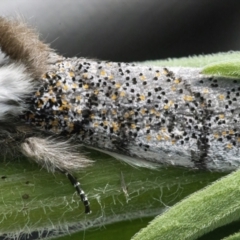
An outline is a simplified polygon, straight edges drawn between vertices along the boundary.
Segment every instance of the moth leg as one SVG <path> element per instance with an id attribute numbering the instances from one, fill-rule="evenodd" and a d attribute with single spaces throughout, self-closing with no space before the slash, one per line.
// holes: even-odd
<path id="1" fill-rule="evenodd" d="M 75 188 L 83 203 L 85 207 L 85 212 L 86 214 L 90 214 L 91 212 L 90 206 L 90 202 L 88 200 L 87 195 L 86 197 L 85 193 L 80 186 L 80 182 L 78 182 L 76 178 L 73 175 L 66 171 L 58 170 L 62 173 L 65 174 L 71 183 Z"/>
<path id="2" fill-rule="evenodd" d="M 70 143 L 66 142 L 57 141 L 51 138 L 45 138 L 45 139 L 37 137 L 30 137 L 25 139 L 25 140 L 21 145 L 21 152 L 26 156 L 30 158 L 45 168 L 50 172 L 55 172 L 56 170 L 66 175 L 71 183 L 75 188 L 83 203 L 85 207 L 85 213 L 91 213 L 90 206 L 89 202 L 83 190 L 81 189 L 80 184 L 69 172 L 69 169 L 78 169 L 87 165 L 91 163 L 91 161 L 80 155 L 72 149 Z"/>

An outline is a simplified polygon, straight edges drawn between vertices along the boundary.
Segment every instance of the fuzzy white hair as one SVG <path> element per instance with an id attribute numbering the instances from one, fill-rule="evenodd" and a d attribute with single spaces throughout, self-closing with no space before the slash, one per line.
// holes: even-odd
<path id="1" fill-rule="evenodd" d="M 9 62 L 9 58 L 7 57 L 5 53 L 3 53 L 0 49 L 0 65 L 3 65 L 8 63 Z"/>
<path id="2" fill-rule="evenodd" d="M 6 120 L 7 115 L 18 116 L 26 107 L 24 101 L 28 95 L 30 95 L 34 90 L 34 86 L 32 77 L 26 72 L 26 68 L 23 64 L 15 63 L 10 63 L 12 64 L 0 66 L 0 120 Z M 2 61 L 6 61 L 3 57 Z"/>
<path id="3" fill-rule="evenodd" d="M 54 172 L 55 170 L 68 171 L 75 170 L 89 165 L 93 162 L 88 159 L 81 154 L 74 150 L 74 146 L 67 141 L 58 141 L 51 138 L 47 138 L 31 137 L 26 139 L 24 143 L 22 143 L 21 148 L 24 155 L 32 159 L 40 165 L 47 169 L 49 171 Z"/>

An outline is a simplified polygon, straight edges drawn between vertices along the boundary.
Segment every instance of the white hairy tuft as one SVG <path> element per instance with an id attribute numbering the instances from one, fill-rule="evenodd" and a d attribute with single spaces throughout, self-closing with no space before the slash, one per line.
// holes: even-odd
<path id="1" fill-rule="evenodd" d="M 49 171 L 53 172 L 58 169 L 64 171 L 70 171 L 85 167 L 91 165 L 92 161 L 88 159 L 83 155 L 77 152 L 71 144 L 67 141 L 58 141 L 54 139 L 50 138 L 44 138 L 46 139 L 35 137 L 31 137 L 26 139 L 24 143 L 22 143 L 21 148 L 23 154 L 28 157 L 32 159 L 45 168 Z"/>
<path id="2" fill-rule="evenodd" d="M 7 57 L 5 53 L 3 53 L 0 49 L 0 65 L 3 65 L 8 63 L 9 62 L 9 58 Z"/>
<path id="3" fill-rule="evenodd" d="M 11 63 L 13 64 L 5 65 L 0 67 L 0 120 L 5 120 L 8 115 L 16 116 L 20 114 L 24 110 L 26 106 L 25 107 L 24 99 L 31 94 L 34 90 L 34 86 L 32 77 L 27 73 L 24 65 L 17 63 Z"/>

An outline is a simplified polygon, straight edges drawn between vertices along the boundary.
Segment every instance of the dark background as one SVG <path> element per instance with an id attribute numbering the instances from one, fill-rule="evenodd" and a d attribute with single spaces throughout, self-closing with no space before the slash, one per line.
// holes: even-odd
<path id="1" fill-rule="evenodd" d="M 200 54 L 205 54 L 233 50 L 240 50 L 240 1 L 234 0 L 223 1 L 219 0 L 120 0 L 52 0 L 45 1 L 38 0 L 0 0 L 0 14 L 14 16 L 18 14 L 24 16 L 27 22 L 36 27 L 40 33 L 41 37 L 60 53 L 66 56 L 80 56 L 105 60 L 120 61 L 133 61 L 157 59 L 161 59 L 171 57 L 179 57 Z"/>
<path id="2" fill-rule="evenodd" d="M 116 61 L 140 61 L 158 59 L 162 59 L 170 57 L 182 57 L 191 55 L 206 54 L 234 50 L 240 50 L 240 1 L 234 0 L 223 1 L 221 0 L 50 0 L 46 1 L 42 0 L 0 0 L 0 15 L 7 16 L 23 16 L 27 22 L 28 22 L 38 30 L 42 39 L 50 44 L 59 53 L 69 57 L 78 56 Z M 33 238 L 37 238 L 37 234 L 33 234 Z"/>

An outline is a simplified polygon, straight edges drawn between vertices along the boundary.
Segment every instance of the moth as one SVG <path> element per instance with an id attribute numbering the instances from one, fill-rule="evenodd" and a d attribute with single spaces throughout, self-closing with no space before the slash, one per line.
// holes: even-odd
<path id="1" fill-rule="evenodd" d="M 85 155 L 75 149 L 74 144 L 77 140 L 88 147 L 102 151 L 135 165 L 150 167 L 155 163 L 201 169 L 220 170 L 226 171 L 236 169 L 240 164 L 239 156 L 240 134 L 239 123 L 240 109 L 238 104 L 240 93 L 240 85 L 238 80 L 203 75 L 200 68 L 162 67 L 131 63 L 122 63 L 107 61 L 99 61 L 83 58 L 66 58 L 57 54 L 46 44 L 40 41 L 34 30 L 21 21 L 0 17 L 0 24 L 0 124 L 1 148 L 7 152 L 13 149 L 20 152 L 51 172 L 58 171 L 65 174 L 76 189 L 85 206 L 85 213 L 91 212 L 88 200 L 78 181 L 74 178 L 71 172 L 93 164 Z"/>

